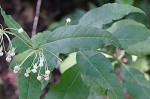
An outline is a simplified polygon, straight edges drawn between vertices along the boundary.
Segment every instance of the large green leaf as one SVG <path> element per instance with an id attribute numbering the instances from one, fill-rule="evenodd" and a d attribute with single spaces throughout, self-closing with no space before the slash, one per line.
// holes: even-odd
<path id="1" fill-rule="evenodd" d="M 87 98 L 89 94 L 89 90 L 84 84 L 82 81 L 81 77 L 80 76 L 80 67 L 78 64 L 74 66 L 66 71 L 62 76 L 60 80 L 60 83 L 56 85 L 53 86 L 50 90 L 46 96 L 46 98 L 44 99 L 87 99 Z"/>
<path id="2" fill-rule="evenodd" d="M 116 46 L 119 46 L 119 44 L 116 38 L 112 36 L 112 34 L 104 30 L 93 27 L 87 26 L 75 25 L 71 25 L 73 26 L 64 26 L 57 29 L 51 33 L 49 35 L 46 41 L 47 41 L 47 43 L 43 45 L 43 49 L 51 50 L 53 52 L 65 53 L 69 53 L 82 50 L 92 50 L 96 49 L 100 47 L 104 47 L 108 45 L 112 44 Z"/>
<path id="3" fill-rule="evenodd" d="M 88 52 L 78 52 L 77 57 L 77 63 L 81 64 L 82 71 L 81 72 L 82 78 L 86 84 L 87 85 L 92 89 L 90 90 L 100 95 L 106 95 L 110 97 L 110 99 L 124 99 L 123 91 L 114 73 L 113 72 L 111 62 L 106 59 L 102 54 L 95 52 L 91 52 L 92 51 Z"/>
<path id="4" fill-rule="evenodd" d="M 119 21 L 113 24 L 111 28 L 107 30 L 109 31 L 115 36 L 117 37 L 123 49 L 127 51 L 125 52 L 129 52 L 128 53 L 140 56 L 150 54 L 150 33 L 149 29 L 148 29 L 144 26 L 139 23 L 131 21 L 131 22 L 124 20 L 120 20 L 122 21 Z"/>
<path id="5" fill-rule="evenodd" d="M 121 19 L 122 18 L 127 15 L 131 13 L 137 12 L 140 13 L 144 13 L 143 11 L 138 8 L 132 6 L 127 4 L 121 4 L 114 3 L 110 4 L 106 4 L 101 7 L 97 8 L 94 9 L 88 12 L 80 19 L 79 24 L 87 26 L 87 25 L 99 28 L 102 28 L 103 26 L 103 25 L 113 22 L 115 20 Z"/>
<path id="6" fill-rule="evenodd" d="M 0 5 L 1 14 L 3 17 L 6 24 L 12 33 L 13 34 L 20 39 L 26 44 L 31 47 L 32 45 L 31 39 L 30 38 L 27 34 L 26 32 L 20 33 L 18 33 L 18 29 L 22 28 L 10 15 L 6 15 L 4 11 L 2 9 Z"/>
<path id="7" fill-rule="evenodd" d="M 150 99 L 150 93 L 149 95 L 150 91 L 150 82 L 146 80 L 143 74 L 139 71 L 126 65 L 123 65 L 123 79 L 122 77 L 123 81 L 123 84 L 129 94 L 130 95 L 136 99 Z"/>

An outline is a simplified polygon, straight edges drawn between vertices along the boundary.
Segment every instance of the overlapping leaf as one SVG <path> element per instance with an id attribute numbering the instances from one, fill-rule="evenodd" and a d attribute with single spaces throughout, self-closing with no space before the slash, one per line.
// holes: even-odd
<path id="1" fill-rule="evenodd" d="M 78 64 L 74 66 L 66 71 L 62 76 L 60 80 L 60 83 L 56 85 L 53 86 L 50 90 L 46 96 L 46 98 L 44 99 L 87 99 L 87 98 L 89 94 L 89 90 L 83 82 L 80 76 L 80 67 Z"/>
<path id="2" fill-rule="evenodd" d="M 126 52 L 140 56 L 150 54 L 150 30 L 145 27 L 145 26 L 140 24 L 139 22 L 137 25 L 137 22 L 132 22 L 134 21 L 128 22 L 131 20 L 125 21 L 127 20 L 122 20 L 120 21 L 119 21 L 113 24 L 111 28 L 109 30 L 113 35 L 117 37 L 123 49 L 127 51 Z"/>
<path id="3" fill-rule="evenodd" d="M 64 26 L 57 29 L 51 33 L 49 35 L 46 41 L 47 41 L 47 43 L 43 45 L 43 49 L 51 50 L 53 52 L 65 53 L 69 53 L 77 51 L 90 50 L 94 50 L 101 47 L 101 48 L 111 44 L 117 46 L 119 46 L 119 44 L 116 38 L 110 33 L 102 29 L 99 29 L 94 27 L 77 25 L 73 25 L 71 26 Z"/>
<path id="4" fill-rule="evenodd" d="M 104 24 L 107 24 L 113 22 L 115 20 L 121 19 L 122 18 L 127 15 L 131 13 L 137 12 L 140 13 L 144 13 L 143 11 L 138 8 L 135 7 L 127 4 L 121 4 L 114 3 L 110 4 L 106 4 L 101 7 L 97 8 L 94 9 L 88 12 L 80 19 L 79 24 L 87 26 L 87 25 L 99 28 L 102 28 Z"/>
<path id="5" fill-rule="evenodd" d="M 130 96 L 131 96 L 136 99 L 150 99 L 150 93 L 149 95 L 150 91 L 150 82 L 146 80 L 143 74 L 139 71 L 133 68 L 126 65 L 123 65 L 123 84 Z"/>
<path id="6" fill-rule="evenodd" d="M 118 80 L 113 72 L 111 64 L 103 55 L 99 53 L 93 52 L 89 51 L 91 52 L 79 52 L 77 56 L 77 63 L 81 64 L 82 68 L 81 66 L 82 70 L 81 73 L 83 81 L 87 84 L 86 85 L 90 87 L 92 91 L 100 95 L 106 95 L 110 97 L 110 99 L 124 99 L 123 94 L 123 92 Z"/>

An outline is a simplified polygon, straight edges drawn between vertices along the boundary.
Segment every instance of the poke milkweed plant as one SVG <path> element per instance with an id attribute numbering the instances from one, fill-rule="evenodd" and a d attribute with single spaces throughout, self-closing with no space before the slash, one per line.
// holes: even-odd
<path id="1" fill-rule="evenodd" d="M 62 61 L 59 57 L 60 52 L 64 54 L 69 53 L 76 52 L 76 64 L 63 73 L 60 80 L 60 83 L 52 86 L 44 99 L 95 99 L 94 96 L 107 96 L 111 99 L 124 99 L 124 89 L 129 93 L 129 95 L 135 99 L 150 99 L 150 83 L 143 75 L 140 71 L 124 64 L 121 60 L 126 51 L 129 55 L 144 56 L 150 54 L 150 31 L 142 24 L 130 19 L 125 19 L 125 16 L 132 13 L 137 13 L 144 14 L 144 12 L 138 8 L 125 4 L 119 4 L 113 3 L 111 4 L 106 4 L 101 7 L 93 9 L 85 14 L 79 21 L 79 23 L 75 25 L 71 25 L 67 24 L 72 21 L 68 18 L 66 25 L 58 28 L 53 31 L 45 31 L 34 36 L 30 38 L 21 26 L 10 16 L 5 14 L 5 12 L 0 7 L 1 13 L 8 28 L 4 29 L 1 25 L 0 34 L 0 45 L 1 43 L 0 52 L 0 56 L 6 55 L 6 61 L 10 63 L 10 67 L 14 72 L 18 74 L 18 79 L 19 99 L 40 99 L 41 91 L 45 83 L 43 82 L 51 80 L 51 73 L 56 67 L 57 63 Z M 116 68 L 122 68 L 122 81 L 119 81 L 116 76 L 115 73 Z M 7 48 L 4 47 L 4 37 L 5 35 L 9 42 L 9 47 Z M 118 49 L 121 49 L 123 53 L 117 57 L 114 55 Z M 8 34 L 16 36 L 11 42 Z M 110 56 L 111 61 L 107 58 L 105 54 Z M 113 48 L 113 51 L 108 50 Z"/>

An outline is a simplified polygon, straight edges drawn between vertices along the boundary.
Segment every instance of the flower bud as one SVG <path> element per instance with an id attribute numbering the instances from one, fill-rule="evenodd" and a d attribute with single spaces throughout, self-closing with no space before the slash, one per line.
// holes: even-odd
<path id="1" fill-rule="evenodd" d="M 49 75 L 50 73 L 49 69 L 48 71 L 47 69 L 45 72 L 46 75 Z"/>
<path id="2" fill-rule="evenodd" d="M 41 67 L 45 66 L 44 65 L 44 64 L 40 62 L 39 65 Z"/>
<path id="3" fill-rule="evenodd" d="M 38 67 L 36 62 L 34 65 L 33 63 L 33 68 L 35 69 L 39 68 Z"/>
<path id="4" fill-rule="evenodd" d="M 37 80 L 41 81 L 42 77 L 43 76 L 37 76 Z"/>
<path id="5" fill-rule="evenodd" d="M 70 17 L 69 19 L 68 17 L 66 20 L 67 23 L 70 23 L 71 21 Z"/>
<path id="6" fill-rule="evenodd" d="M 21 29 L 18 29 L 18 33 L 23 33 L 24 32 L 23 28 L 19 28 Z"/>
<path id="7" fill-rule="evenodd" d="M 11 61 L 11 57 L 7 56 L 6 59 L 7 62 L 10 62 Z"/>
<path id="8" fill-rule="evenodd" d="M 15 57 L 15 52 L 10 52 L 10 54 L 9 55 L 13 57 L 14 55 Z"/>
<path id="9" fill-rule="evenodd" d="M 47 81 L 49 80 L 49 77 L 47 77 L 43 78 Z"/>
<path id="10" fill-rule="evenodd" d="M 0 56 L 3 56 L 4 53 L 2 52 L 0 52 Z"/>
<path id="11" fill-rule="evenodd" d="M 44 62 L 44 58 L 40 58 L 40 63 L 43 63 Z"/>
<path id="12" fill-rule="evenodd" d="M 36 69 L 32 69 L 32 72 L 35 73 L 38 71 Z"/>
<path id="13" fill-rule="evenodd" d="M 24 74 L 25 77 L 29 77 L 29 74 L 27 73 Z"/>
<path id="14" fill-rule="evenodd" d="M 17 72 L 21 69 L 20 68 L 19 66 L 15 66 L 13 71 L 15 72 L 13 73 L 19 73 Z"/>
<path id="15" fill-rule="evenodd" d="M 28 75 L 31 71 L 29 67 L 27 70 L 26 68 L 26 73 L 28 73 Z"/>

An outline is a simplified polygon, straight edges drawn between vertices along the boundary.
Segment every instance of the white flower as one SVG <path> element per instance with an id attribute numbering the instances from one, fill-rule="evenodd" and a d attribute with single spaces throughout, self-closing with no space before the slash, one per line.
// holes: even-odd
<path id="1" fill-rule="evenodd" d="M 0 56 L 3 56 L 4 53 L 2 52 L 0 52 Z"/>
<path id="2" fill-rule="evenodd" d="M 13 57 L 14 55 L 15 57 L 15 52 L 10 52 L 10 54 L 9 55 Z"/>
<path id="3" fill-rule="evenodd" d="M 44 65 L 44 64 L 40 62 L 39 65 L 41 67 L 45 66 Z"/>
<path id="4" fill-rule="evenodd" d="M 6 59 L 7 62 L 10 62 L 11 61 L 11 57 L 7 56 Z"/>
<path id="5" fill-rule="evenodd" d="M 19 66 L 15 66 L 13 71 L 15 72 L 13 73 L 19 73 L 17 72 L 21 69 L 20 68 Z"/>
<path id="6" fill-rule="evenodd" d="M 32 72 L 35 73 L 38 71 L 36 69 L 32 69 Z"/>
<path id="7" fill-rule="evenodd" d="M 47 77 L 43 78 L 47 81 L 49 80 L 49 77 Z"/>
<path id="8" fill-rule="evenodd" d="M 68 17 L 66 20 L 67 23 L 70 23 L 71 21 L 70 17 L 69 19 Z"/>
<path id="9" fill-rule="evenodd" d="M 27 70 L 26 68 L 26 73 L 30 73 L 31 71 L 29 67 Z"/>
<path id="10" fill-rule="evenodd" d="M 36 62 L 34 65 L 33 63 L 33 68 L 35 69 L 39 68 L 38 67 Z"/>
<path id="11" fill-rule="evenodd" d="M 44 62 L 44 58 L 42 58 L 44 57 L 40 58 L 40 63 L 43 63 Z"/>
<path id="12" fill-rule="evenodd" d="M 8 53 L 8 55 L 12 57 L 15 56 L 15 49 L 17 49 L 13 47 Z"/>
<path id="13" fill-rule="evenodd" d="M 24 74 L 25 77 L 29 77 L 29 74 L 27 73 Z"/>
<path id="14" fill-rule="evenodd" d="M 48 71 L 47 69 L 45 72 L 45 75 L 49 75 L 50 73 L 49 69 Z"/>
<path id="15" fill-rule="evenodd" d="M 138 57 L 139 56 L 131 55 L 132 61 L 135 62 L 137 61 Z"/>
<path id="16" fill-rule="evenodd" d="M 43 76 L 37 76 L 37 80 L 41 81 L 42 77 Z"/>
<path id="17" fill-rule="evenodd" d="M 18 29 L 18 33 L 23 33 L 24 32 L 23 28 L 19 28 L 21 29 Z"/>

